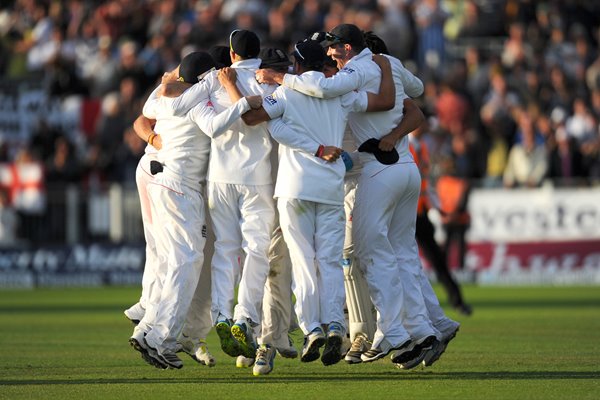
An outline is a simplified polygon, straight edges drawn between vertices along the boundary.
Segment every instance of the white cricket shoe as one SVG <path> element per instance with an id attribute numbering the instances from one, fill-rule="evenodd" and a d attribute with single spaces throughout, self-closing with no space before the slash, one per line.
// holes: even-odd
<path id="1" fill-rule="evenodd" d="M 246 368 L 250 367 L 254 364 L 255 360 L 254 358 L 248 358 L 242 355 L 241 355 L 236 358 L 236 367 L 239 368 Z"/>
<path id="2" fill-rule="evenodd" d="M 263 344 L 257 349 L 256 354 L 256 358 L 255 363 L 253 369 L 253 375 L 256 376 L 269 374 L 273 370 L 274 360 L 276 354 L 276 350 L 273 346 Z"/>
<path id="3" fill-rule="evenodd" d="M 346 355 L 344 359 L 346 363 L 353 364 L 360 363 L 362 362 L 361 355 L 370 349 L 372 344 L 367 338 L 366 336 L 361 333 L 359 333 L 352 342 L 351 346 Z"/>
<path id="4" fill-rule="evenodd" d="M 298 352 L 293 343 L 293 341 L 289 335 L 288 333 L 288 341 L 289 345 L 285 347 L 279 346 L 281 347 L 276 347 L 277 352 L 281 357 L 286 358 L 294 359 L 298 357 Z"/>
<path id="5" fill-rule="evenodd" d="M 395 352 L 394 353 L 391 358 L 393 363 L 398 364 L 403 364 L 412 361 L 420 356 L 424 349 L 430 349 L 434 343 L 437 339 L 434 335 L 430 335 L 418 339 L 411 342 L 410 345 L 403 348 Z"/>
<path id="6" fill-rule="evenodd" d="M 325 344 L 327 340 L 323 331 L 319 326 L 310 332 L 309 335 L 305 336 L 301 359 L 302 362 L 311 362 L 317 360 L 320 356 L 320 348 Z"/>
<path id="7" fill-rule="evenodd" d="M 129 309 L 124 310 L 124 314 L 133 324 L 137 325 L 143 318 L 145 314 L 145 310 L 139 302 L 128 308 Z"/>
<path id="8" fill-rule="evenodd" d="M 194 360 L 202 365 L 205 365 L 209 367 L 212 367 L 216 365 L 216 360 L 209 351 L 207 345 L 205 341 L 201 339 L 194 340 L 183 335 L 182 336 L 179 342 L 182 351 L 189 355 Z"/>
<path id="9" fill-rule="evenodd" d="M 338 363 L 342 358 L 342 354 L 341 349 L 344 338 L 346 335 L 345 329 L 339 322 L 333 322 L 329 324 L 325 347 L 322 354 L 321 359 L 322 363 L 326 366 L 332 365 Z"/>
<path id="10" fill-rule="evenodd" d="M 456 335 L 459 330 L 460 326 L 459 322 L 454 322 L 449 328 L 441 332 L 442 335 L 440 340 L 438 341 L 437 345 L 432 346 L 426 353 L 424 358 L 422 362 L 424 367 L 429 367 L 438 360 L 445 351 L 449 343 Z"/>

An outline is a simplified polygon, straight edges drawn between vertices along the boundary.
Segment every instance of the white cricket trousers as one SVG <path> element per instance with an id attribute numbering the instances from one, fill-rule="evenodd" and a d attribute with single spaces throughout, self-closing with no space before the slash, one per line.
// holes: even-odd
<path id="1" fill-rule="evenodd" d="M 203 251 L 205 243 L 205 205 L 200 191 L 193 190 L 159 173 L 154 178 L 154 182 L 147 187 L 152 209 L 152 217 L 156 227 L 155 231 L 158 253 L 165 256 L 167 263 L 160 263 L 157 272 L 157 282 L 163 282 L 158 301 L 152 301 L 140 325 L 147 332 L 146 339 L 149 345 L 163 351 L 177 351 L 176 341 L 183 329 L 187 314 L 199 281 L 203 262 Z"/>
<path id="2" fill-rule="evenodd" d="M 295 322 L 296 315 L 293 311 L 292 296 L 292 268 L 288 249 L 283 237 L 281 228 L 278 223 L 271 237 L 271 242 L 269 250 L 269 273 L 266 281 L 263 302 L 263 316 L 261 330 L 261 336 L 258 340 L 259 344 L 268 344 L 278 347 L 285 348 L 289 346 L 288 333 Z"/>
<path id="3" fill-rule="evenodd" d="M 154 288 L 156 284 L 156 268 L 159 263 L 153 229 L 150 201 L 147 191 L 147 187 L 149 183 L 153 182 L 154 177 L 150 172 L 150 162 L 157 159 L 157 155 L 153 153 L 149 154 L 145 153 L 139 160 L 136 170 L 136 183 L 140 200 L 144 236 L 146 245 L 145 248 L 145 262 L 142 280 L 142 291 L 139 302 L 144 309 L 146 309 L 150 293 Z"/>
<path id="4" fill-rule="evenodd" d="M 305 335 L 323 324 L 337 322 L 345 326 L 345 319 L 343 310 L 345 301 L 344 280 L 341 258 L 343 248 L 345 221 L 343 205 L 331 205 L 296 199 L 279 198 L 277 203 L 282 231 L 289 250 L 292 264 L 293 289 L 296 299 L 295 308 L 300 327 Z"/>
<path id="5" fill-rule="evenodd" d="M 209 182 L 208 189 L 209 211 L 215 234 L 215 246 L 212 261 L 212 312 L 213 322 L 221 314 L 228 318 L 232 318 L 235 286 L 241 269 L 241 275 L 238 291 L 238 301 L 233 314 L 233 319 L 249 318 L 254 326 L 261 323 L 264 289 L 269 269 L 268 253 L 275 215 L 272 185 L 262 185 L 254 186 Z"/>
<path id="6" fill-rule="evenodd" d="M 418 275 L 421 268 L 415 236 L 416 211 L 421 182 L 419 170 L 413 162 L 386 166 L 374 161 L 365 164 L 358 184 L 353 214 L 353 234 L 356 251 L 368 283 L 372 301 L 377 310 L 377 329 L 373 341 L 373 346 L 378 348 L 384 339 L 394 348 L 411 338 L 403 324 L 406 320 L 406 307 L 413 306 L 406 303 L 402 279 L 408 274 Z M 423 331 L 433 331 L 428 321 L 424 305 L 419 310 L 422 316 Z"/>
<path id="7" fill-rule="evenodd" d="M 343 254 L 344 260 L 343 267 L 346 298 L 346 304 L 348 311 L 349 332 L 351 342 L 355 339 L 356 335 L 360 333 L 370 339 L 374 336 L 376 328 L 376 312 L 369 295 L 369 289 L 358 259 L 354 253 L 354 245 L 352 233 L 353 208 L 354 208 L 356 189 L 358 182 L 358 175 L 346 177 L 344 181 L 344 188 L 345 192 L 344 205 L 346 221 L 345 230 L 345 236 Z"/>

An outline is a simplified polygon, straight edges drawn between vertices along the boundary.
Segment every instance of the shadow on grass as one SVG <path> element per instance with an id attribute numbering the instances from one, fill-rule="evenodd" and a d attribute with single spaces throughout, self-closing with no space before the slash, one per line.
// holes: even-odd
<path id="1" fill-rule="evenodd" d="M 440 373 L 411 371 L 413 372 L 393 372 L 368 374 L 360 373 L 334 373 L 281 375 L 274 374 L 262 377 L 247 376 L 223 377 L 186 377 L 182 378 L 172 377 L 143 378 L 75 379 L 34 379 L 0 380 L 0 386 L 41 385 L 78 385 L 101 384 L 164 384 L 168 383 L 179 384 L 185 383 L 202 384 L 253 384 L 262 383 L 269 384 L 312 383 L 316 382 L 349 381 L 353 382 L 362 381 L 368 382 L 377 381 L 383 382 L 388 381 L 408 380 L 415 381 L 421 380 L 426 381 L 465 380 L 469 381 L 506 380 L 594 380 L 600 379 L 600 371 L 581 372 L 577 371 L 533 371 L 511 372 L 504 371 L 488 372 L 452 372 Z"/>

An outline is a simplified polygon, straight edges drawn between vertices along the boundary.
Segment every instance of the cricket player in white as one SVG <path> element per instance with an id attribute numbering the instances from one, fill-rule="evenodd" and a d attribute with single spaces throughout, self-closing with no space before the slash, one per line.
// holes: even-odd
<path id="1" fill-rule="evenodd" d="M 140 159 L 137 166 L 135 178 L 140 200 L 143 230 L 145 241 L 145 259 L 144 270 L 142 278 L 142 292 L 139 301 L 124 311 L 125 316 L 135 324 L 137 325 L 144 315 L 148 300 L 149 295 L 155 280 L 157 264 L 159 263 L 157 254 L 152 222 L 151 211 L 147 189 L 148 184 L 153 181 L 153 176 L 150 171 L 150 162 L 157 159 L 158 149 L 148 142 L 143 155 Z M 152 129 L 149 122 L 142 116 L 139 116 L 134 123 L 134 129 L 137 135 L 147 142 L 154 140 Z M 148 127 L 144 126 L 146 121 Z M 149 133 L 143 131 L 147 129 Z"/>
<path id="2" fill-rule="evenodd" d="M 250 112 L 254 122 L 281 117 L 281 121 L 290 128 L 286 131 L 270 127 L 272 135 L 280 144 L 280 158 L 275 195 L 277 199 L 281 227 L 290 252 L 297 312 L 300 327 L 306 336 L 301 361 L 308 362 L 316 360 L 320 355 L 319 348 L 326 344 L 321 360 L 326 365 L 336 364 L 341 358 L 341 344 L 346 331 L 343 310 L 345 299 L 341 261 L 344 233 L 343 187 L 345 168 L 343 161 L 329 162 L 321 160 L 326 145 L 333 146 L 339 156 L 346 124 L 349 113 L 393 107 L 395 90 L 389 71 L 387 78 L 374 92 L 381 90 L 384 106 L 377 108 L 376 95 L 355 92 L 331 99 L 319 99 L 282 87 L 263 100 L 264 114 L 260 117 L 261 110 Z M 303 75 L 324 76 L 321 71 L 325 58 L 325 51 L 317 41 L 307 40 L 296 45 L 294 54 L 296 70 Z M 299 136 L 305 136 L 320 144 L 315 154 L 297 150 L 294 145 Z M 271 368 L 275 350 L 269 349 L 272 355 L 269 359 Z M 328 326 L 327 337 L 321 326 Z M 243 119 L 251 124 L 247 113 Z"/>
<path id="3" fill-rule="evenodd" d="M 261 309 L 265 283 L 269 269 L 268 252 L 275 214 L 270 160 L 271 143 L 266 124 L 249 127 L 240 120 L 222 134 L 212 135 L 211 154 L 208 176 L 208 203 L 216 238 L 212 266 L 212 312 L 223 351 L 234 358 L 240 355 L 253 358 L 256 352 L 253 329 L 261 323 Z M 270 95 L 277 86 L 260 84 L 253 77 L 262 60 L 256 58 L 260 49 L 260 41 L 254 33 L 246 30 L 236 30 L 230 36 L 230 53 L 241 91 L 246 95 Z M 209 100 L 218 114 L 232 104 L 227 93 L 218 80 L 215 72 L 173 100 L 171 107 L 175 115 L 183 115 L 198 103 Z M 237 305 L 233 308 L 236 277 L 241 273 Z M 232 317 L 236 323 L 231 326 Z M 244 257 L 240 257 L 243 249 Z"/>
<path id="4" fill-rule="evenodd" d="M 173 99 L 157 96 L 160 86 L 150 96 L 143 108 L 144 117 L 157 120 L 155 128 L 157 132 L 168 132 L 163 137 L 162 147 L 157 156 L 163 170 L 155 174 L 153 182 L 148 186 L 148 190 L 159 259 L 165 259 L 166 263 L 159 263 L 156 278 L 157 290 L 152 290 L 144 317 L 136 327 L 130 341 L 133 347 L 140 352 L 147 361 L 158 367 L 182 368 L 183 364 L 176 354 L 178 350 L 177 339 L 182 332 L 193 296 L 196 291 L 202 267 L 205 238 L 205 228 L 204 201 L 201 193 L 206 174 L 210 149 L 210 140 L 198 127 L 197 115 L 192 112 L 184 117 L 173 116 L 166 105 Z M 246 98 L 220 117 L 230 123 L 239 118 L 240 114 L 250 108 Z M 186 61 L 200 57 L 203 63 L 197 67 L 215 66 L 208 53 L 193 53 L 185 57 L 179 71 L 187 65 Z"/>
<path id="5" fill-rule="evenodd" d="M 408 300 L 419 299 L 415 296 L 404 297 L 403 279 L 408 275 L 418 276 L 421 268 L 415 237 L 416 204 L 420 188 L 420 175 L 409 151 L 407 139 L 397 142 L 394 147 L 399 155 L 399 161 L 392 165 L 382 165 L 371 153 L 360 153 L 363 169 L 356 193 L 356 202 L 353 214 L 353 236 L 357 254 L 368 283 L 372 300 L 378 312 L 377 328 L 371 349 L 361 355 L 362 362 L 374 361 L 386 355 L 393 350 L 397 350 L 392 357 L 393 362 L 402 363 L 413 359 L 415 354 L 420 354 L 423 348 L 431 346 L 439 333 L 433 327 L 428 317 L 424 302 L 404 303 Z M 286 74 L 282 80 L 283 85 L 313 96 L 328 97 L 340 95 L 352 90 L 376 90 L 380 82 L 380 73 L 371 61 L 372 53 L 366 48 L 361 31 L 355 25 L 343 24 L 336 27 L 328 36 L 328 55 L 344 66 L 338 74 L 328 79 L 310 80 L 305 77 Z M 386 113 L 355 113 L 350 116 L 349 123 L 357 143 L 363 143 L 372 138 L 379 139 L 396 127 L 402 119 L 403 101 L 405 94 L 401 79 L 395 77 L 396 91 L 396 108 Z"/>

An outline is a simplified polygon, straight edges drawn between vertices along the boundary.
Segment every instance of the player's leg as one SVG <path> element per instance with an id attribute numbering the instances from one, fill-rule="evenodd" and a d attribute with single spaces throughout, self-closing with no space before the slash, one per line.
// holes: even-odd
<path id="1" fill-rule="evenodd" d="M 402 195 L 402 186 L 397 183 L 403 179 L 402 171 L 398 165 L 381 170 L 379 163 L 370 163 L 364 166 L 357 189 L 353 217 L 353 234 L 356 251 L 369 286 L 370 296 L 378 312 L 377 330 L 374 336 L 372 348 L 361 357 L 363 361 L 373 361 L 386 355 L 393 349 L 402 347 L 410 342 L 410 337 L 402 325 L 401 314 L 403 303 L 403 289 L 393 248 L 389 240 L 388 235 L 393 210 Z"/>
<path id="2" fill-rule="evenodd" d="M 415 164 L 407 164 L 402 167 L 404 172 L 402 181 L 397 182 L 403 189 L 403 194 L 397 203 L 393 212 L 389 234 L 390 241 L 393 246 L 403 286 L 404 304 L 402 312 L 402 323 L 413 339 L 413 345 L 394 353 L 392 360 L 406 368 L 412 366 L 404 364 L 411 362 L 416 366 L 422 361 L 425 349 L 431 347 L 435 341 L 437 332 L 433 327 L 427 312 L 419 278 L 422 269 L 415 237 L 416 212 L 421 183 L 420 174 Z"/>
<path id="3" fill-rule="evenodd" d="M 149 189 L 152 200 L 152 206 L 156 208 L 160 216 L 156 221 L 164 230 L 167 236 L 168 264 L 167 270 L 155 321 L 151 329 L 147 334 L 145 340 L 149 348 L 156 351 L 160 359 L 171 367 L 180 368 L 184 365 L 176 355 L 177 347 L 177 339 L 183 328 L 188 310 L 197 287 L 202 267 L 205 239 L 203 229 L 205 222 L 204 202 L 200 192 L 192 190 L 172 182 L 159 182 L 157 176 L 155 182 L 163 185 L 153 184 Z M 164 205 L 162 211 L 157 205 L 158 201 Z M 166 190 L 165 186 L 172 188 Z"/>
<path id="4" fill-rule="evenodd" d="M 269 252 L 269 272 L 265 288 L 263 304 L 262 333 L 258 343 L 271 343 L 276 347 L 279 354 L 286 358 L 296 358 L 298 354 L 295 348 L 290 341 L 288 333 L 290 329 L 292 314 L 294 319 L 291 287 L 292 283 L 291 270 L 291 263 L 288 250 L 278 223 L 272 234 Z"/>
<path id="5" fill-rule="evenodd" d="M 210 261 L 205 258 L 199 280 L 187 314 L 185 324 L 178 341 L 182 350 L 199 363 L 211 367 L 217 363 L 208 349 L 206 339 L 212 327 L 211 308 L 211 276 Z"/>
<path id="6" fill-rule="evenodd" d="M 235 185 L 209 182 L 207 189 L 209 213 L 215 235 L 214 250 L 211 262 L 211 286 L 212 300 L 211 315 L 223 352 L 235 358 L 241 354 L 241 348 L 231 334 L 235 289 L 241 272 L 241 246 L 242 238 L 239 226 L 238 192 Z"/>
<path id="7" fill-rule="evenodd" d="M 271 240 L 270 239 L 275 217 L 275 209 L 273 201 L 273 185 L 260 185 L 258 186 L 244 186 L 240 190 L 242 196 L 240 209 L 241 219 L 242 246 L 245 256 L 238 292 L 238 302 L 234 309 L 234 317 L 235 323 L 232 327 L 231 332 L 240 344 L 246 357 L 252 357 L 256 350 L 256 343 L 254 338 L 258 332 L 262 318 L 262 303 L 264 294 L 265 284 L 269 270 L 268 252 Z"/>
<path id="8" fill-rule="evenodd" d="M 320 348 L 325 344 L 326 339 L 321 326 L 320 311 L 320 296 L 322 295 L 319 291 L 316 266 L 314 261 L 315 257 L 314 243 L 315 221 L 315 203 L 302 201 L 295 199 L 285 199 L 279 198 L 277 203 L 282 231 L 289 250 L 292 264 L 292 272 L 294 283 L 294 292 L 296 299 L 295 309 L 300 327 L 305 336 L 305 341 L 302 352 L 301 361 L 310 362 L 320 358 Z"/>
<path id="9" fill-rule="evenodd" d="M 345 302 L 344 275 L 340 260 L 340 255 L 343 249 L 345 228 L 345 214 L 342 206 L 317 203 L 316 208 L 315 230 L 314 235 L 316 258 L 318 269 L 318 277 L 320 296 L 321 322 L 327 325 L 327 341 L 321 359 L 324 365 L 331 365 L 340 361 L 342 357 L 342 343 L 345 338 L 347 329 L 343 310 Z"/>
<path id="10" fill-rule="evenodd" d="M 142 278 L 142 292 L 139 301 L 123 312 L 127 318 L 136 324 L 143 318 L 151 291 L 155 285 L 156 275 L 156 270 L 158 262 L 155 239 L 152 227 L 152 220 L 150 204 L 146 187 L 153 179 L 149 166 L 151 160 L 155 159 L 156 155 L 144 154 L 138 163 L 136 170 L 136 184 L 138 191 L 140 201 L 143 229 L 145 241 L 145 263 Z"/>

